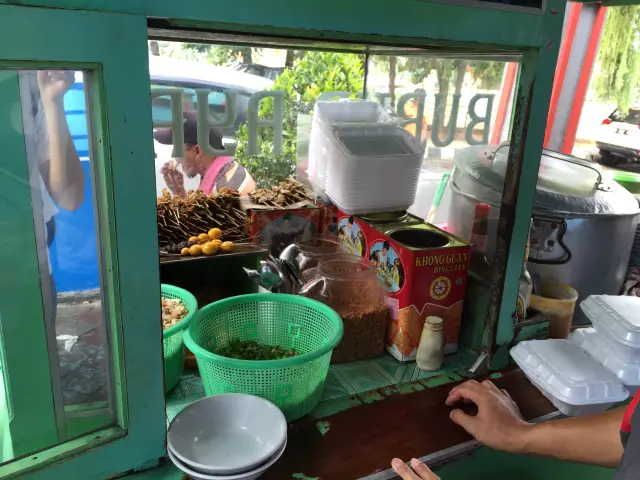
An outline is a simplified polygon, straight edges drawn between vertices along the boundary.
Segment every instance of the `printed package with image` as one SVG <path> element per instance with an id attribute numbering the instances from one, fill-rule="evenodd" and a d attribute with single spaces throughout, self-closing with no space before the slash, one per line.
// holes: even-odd
<path id="1" fill-rule="evenodd" d="M 409 215 L 404 215 L 400 221 L 377 222 L 347 215 L 338 211 L 337 234 L 345 250 L 352 255 L 366 256 L 376 270 L 378 277 L 388 291 L 389 318 L 386 339 L 386 350 L 400 361 L 411 361 L 415 358 L 425 320 L 429 316 L 438 316 L 444 320 L 445 340 L 445 353 L 451 353 L 457 350 L 469 262 L 469 244 L 448 233 Z"/>

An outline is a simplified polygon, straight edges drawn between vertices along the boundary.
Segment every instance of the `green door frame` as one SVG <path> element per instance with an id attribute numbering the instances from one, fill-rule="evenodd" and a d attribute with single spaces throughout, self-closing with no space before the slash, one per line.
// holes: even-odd
<path id="1" fill-rule="evenodd" d="M 42 299 L 40 269 L 36 246 L 36 231 L 33 219 L 32 204 L 32 192 L 20 110 L 12 107 L 19 105 L 20 93 L 17 70 L 0 70 L 0 129 L 3 133 L 2 147 L 6 153 L 0 166 L 0 191 L 2 195 L 2 207 L 0 211 L 0 234 L 5 241 L 0 257 L 0 272 L 14 272 L 11 276 L 3 274 L 0 278 L 0 340 L 3 351 L 2 366 L 7 395 L 7 417 L 2 422 L 9 427 L 11 442 L 7 442 L 12 456 L 17 457 L 57 444 L 59 436 L 54 401 L 52 379 L 45 328 L 43 303 L 33 299 Z M 41 208 L 36 208 L 38 214 L 42 215 Z M 24 359 L 28 351 L 29 360 Z M 20 256 L 13 252 L 23 252 Z"/>
<path id="2" fill-rule="evenodd" d="M 0 30 L 4 34 L 0 47 L 0 67 L 31 68 L 62 68 L 90 71 L 87 79 L 90 95 L 88 113 L 92 130 L 97 209 L 102 261 L 103 310 L 109 313 L 106 320 L 110 333 L 117 416 L 117 426 L 91 434 L 55 448 L 0 467 L 0 476 L 7 479 L 34 469 L 28 478 L 76 478 L 80 470 L 85 478 L 104 478 L 139 466 L 164 455 L 165 426 L 159 278 L 157 249 L 144 247 L 157 243 L 153 153 L 146 20 L 141 16 L 0 5 Z M 41 303 L 32 301 L 31 309 L 25 309 L 27 298 L 41 298 L 36 256 L 22 256 L 9 249 L 0 253 L 2 272 L 20 272 L 32 288 L 14 301 L 23 321 L 28 321 L 37 341 L 30 345 L 11 344 L 10 332 L 4 327 L 5 346 L 11 345 L 10 365 L 16 365 L 14 357 L 22 346 L 22 364 L 33 354 L 41 366 L 47 356 L 44 339 Z M 15 418 L 25 412 L 42 410 L 41 417 L 28 417 L 24 432 L 34 438 L 44 422 L 55 422 L 51 398 L 51 378 L 40 371 L 36 385 L 42 392 L 26 395 L 26 378 L 11 371 L 11 395 Z M 19 190 L 15 209 L 0 221 L 11 221 L 18 229 L 15 242 L 35 238 L 29 189 L 14 180 L 12 190 Z M 3 157 L 14 170 L 18 180 L 28 180 L 25 146 L 18 133 L 5 137 L 11 130 L 5 121 L 2 139 Z M 12 112 L 14 121 L 19 98 L 16 88 L 3 88 L 0 92 L 0 112 Z M 35 251 L 35 240 L 21 247 Z M 5 175 L 2 181 L 11 188 L 11 179 Z M 8 76 L 14 87 L 17 83 L 15 74 Z"/>
<path id="3" fill-rule="evenodd" d="M 294 2 L 287 0 L 246 0 L 240 9 L 237 4 L 215 0 L 21 0 L 21 7 L 15 7 L 15 0 L 0 0 L 0 16 L 0 27 L 5 39 L 25 39 L 0 45 L 0 62 L 25 60 L 34 66 L 56 61 L 65 66 L 92 66 L 102 73 L 102 84 L 91 91 L 106 101 L 107 111 L 92 112 L 93 124 L 108 127 L 112 158 L 105 150 L 102 167 L 105 197 L 100 205 L 109 221 L 101 240 L 111 240 L 111 249 L 105 252 L 106 262 L 113 261 L 109 290 L 116 354 L 116 370 L 120 375 L 117 391 L 125 392 L 128 437 L 34 474 L 32 478 L 64 478 L 81 468 L 87 478 L 101 478 L 136 467 L 163 454 L 164 424 L 161 401 L 161 362 L 157 252 L 134 245 L 154 245 L 156 240 L 149 78 L 147 66 L 147 17 L 161 20 L 158 25 L 180 28 L 310 39 L 420 47 L 436 43 L 449 47 L 461 46 L 460 53 L 489 52 L 521 53 L 524 57 L 511 136 L 514 141 L 510 153 L 498 235 L 502 239 L 492 285 L 491 310 L 488 317 L 486 345 L 494 349 L 507 344 L 513 322 L 512 317 L 536 183 L 555 62 L 560 41 L 565 2 L 561 0 L 546 0 L 544 11 L 480 8 L 481 1 L 466 5 L 414 0 L 356 0 L 349 2 L 334 0 Z M 48 7 L 52 10 L 31 9 L 24 6 Z M 94 442 L 105 440 L 98 435 Z"/>

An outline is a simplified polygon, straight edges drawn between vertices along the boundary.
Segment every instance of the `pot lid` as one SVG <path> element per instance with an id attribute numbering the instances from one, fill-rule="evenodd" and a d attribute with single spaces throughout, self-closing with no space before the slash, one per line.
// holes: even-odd
<path id="1" fill-rule="evenodd" d="M 603 179 L 598 165 L 578 158 L 543 149 L 538 178 L 534 208 L 548 212 L 583 215 L 630 215 L 640 212 L 637 200 L 626 190 L 615 182 L 602 183 Z M 454 158 L 455 168 L 452 181 L 458 189 L 483 201 L 496 205 L 500 205 L 506 170 L 508 145 L 485 145 L 465 148 L 457 151 Z"/>

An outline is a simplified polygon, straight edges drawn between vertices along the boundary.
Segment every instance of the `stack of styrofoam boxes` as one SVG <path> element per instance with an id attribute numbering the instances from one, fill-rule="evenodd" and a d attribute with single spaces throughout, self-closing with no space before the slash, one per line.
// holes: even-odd
<path id="1" fill-rule="evenodd" d="M 326 174 L 326 193 L 333 203 L 346 213 L 351 215 L 382 212 L 405 211 L 414 203 L 422 162 L 423 153 L 412 135 L 398 125 L 390 125 L 364 126 L 357 127 L 335 127 L 327 141 L 329 148 L 328 164 Z"/>
<path id="2" fill-rule="evenodd" d="M 347 214 L 356 214 L 405 210 L 414 202 L 423 154 L 414 137 L 391 119 L 377 103 L 364 101 L 343 101 L 333 102 L 318 102 L 315 108 L 309 150 L 309 178 L 316 193 L 324 200 L 329 200 Z"/>
<path id="3" fill-rule="evenodd" d="M 355 125 L 373 125 L 388 124 L 392 122 L 391 118 L 378 103 L 369 101 L 362 101 L 341 99 L 336 101 L 318 101 L 314 108 L 309 144 L 308 167 L 307 174 L 316 194 L 325 202 L 329 200 L 326 194 L 326 171 L 328 163 L 330 146 L 326 143 L 331 134 L 332 128 L 348 127 Z"/>
<path id="4" fill-rule="evenodd" d="M 534 386 L 560 411 L 567 416 L 578 416 L 603 412 L 613 405 L 628 398 L 629 394 L 619 379 L 585 352 L 581 347 L 568 340 L 558 339 L 536 340 L 521 342 L 511 349 L 511 356 Z"/>
<path id="5" fill-rule="evenodd" d="M 570 340 L 580 346 L 590 355 L 619 378 L 629 391 L 635 393 L 640 386 L 640 298 L 627 296 L 593 295 L 581 302 L 581 309 L 593 323 L 594 328 L 576 330 L 570 337 Z"/>
<path id="6" fill-rule="evenodd" d="M 512 357 L 535 386 L 563 413 L 570 416 L 575 416 L 604 411 L 614 404 L 628 398 L 630 392 L 635 393 L 640 385 L 640 297 L 594 295 L 581 302 L 581 308 L 593 323 L 595 328 L 584 328 L 575 330 L 567 340 L 548 340 L 521 342 L 510 351 Z"/>

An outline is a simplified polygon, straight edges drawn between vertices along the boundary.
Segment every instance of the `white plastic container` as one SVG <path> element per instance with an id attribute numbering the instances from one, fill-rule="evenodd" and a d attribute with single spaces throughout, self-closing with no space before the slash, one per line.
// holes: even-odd
<path id="1" fill-rule="evenodd" d="M 640 298 L 628 296 L 593 295 L 581 302 L 581 307 L 586 316 L 592 321 L 593 325 L 610 347 L 617 352 L 622 360 L 627 363 L 640 363 Z"/>
<path id="2" fill-rule="evenodd" d="M 392 123 L 392 119 L 378 102 L 344 99 L 336 101 L 318 101 L 314 108 L 309 145 L 308 172 L 309 180 L 313 186 L 316 194 L 324 200 L 328 198 L 326 194 L 326 174 L 330 147 L 327 143 L 331 138 L 331 129 L 339 126 L 370 125 Z"/>
<path id="3" fill-rule="evenodd" d="M 422 161 L 423 153 L 413 136 L 398 125 L 377 125 L 354 127 L 333 127 L 331 139 L 326 141 L 330 147 L 328 151 L 328 166 L 326 174 L 326 193 L 335 205 L 347 214 L 358 214 L 406 210 L 414 203 Z"/>
<path id="4" fill-rule="evenodd" d="M 579 346 L 592 357 L 620 379 L 620 380 L 631 393 L 635 394 L 640 386 L 640 364 L 630 363 L 624 361 L 620 356 L 603 338 L 602 334 L 598 333 L 594 328 L 581 328 L 576 330 L 570 335 L 569 340 Z"/>
<path id="5" fill-rule="evenodd" d="M 368 124 L 387 123 L 391 122 L 391 118 L 381 105 L 377 102 L 351 99 L 341 99 L 336 101 L 321 101 L 317 102 L 314 108 L 314 117 L 318 114 L 317 120 L 324 122 L 328 125 L 345 124 Z"/>
<path id="6" fill-rule="evenodd" d="M 603 412 L 611 406 L 628 398 L 629 394 L 617 377 L 590 356 L 576 344 L 566 340 L 553 339 L 547 340 L 521 342 L 511 349 L 511 356 L 529 379 L 558 410 L 568 416 L 578 416 Z"/>

